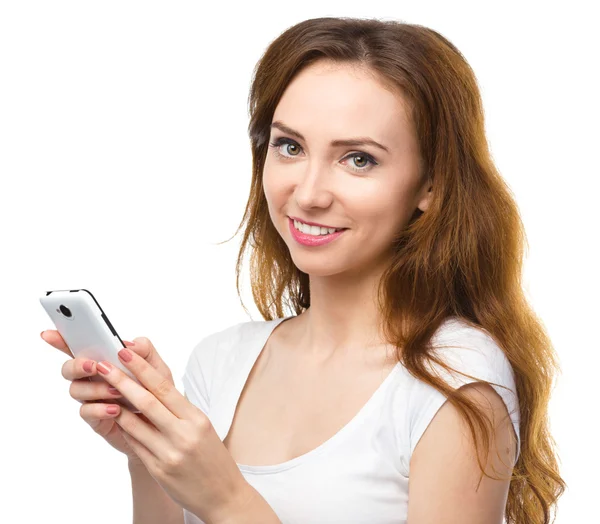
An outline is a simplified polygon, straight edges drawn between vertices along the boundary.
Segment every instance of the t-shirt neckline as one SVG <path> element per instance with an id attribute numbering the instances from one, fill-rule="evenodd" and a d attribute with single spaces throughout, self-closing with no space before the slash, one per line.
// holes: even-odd
<path id="1" fill-rule="evenodd" d="M 362 407 L 351 420 L 330 438 L 315 448 L 297 457 L 281 463 L 269 465 L 248 465 L 236 463 L 241 472 L 260 474 L 275 473 L 293 468 L 326 451 L 339 442 L 356 427 L 360 425 L 365 418 L 377 404 L 377 400 L 383 395 L 386 388 L 400 368 L 400 363 L 398 362 Z M 233 406 L 228 406 L 232 412 L 229 425 L 225 431 L 225 435 L 229 432 L 241 393 L 248 379 L 251 370 L 275 328 L 281 323 L 294 315 L 284 317 L 264 322 L 264 330 L 258 338 L 255 345 L 252 349 L 252 356 L 248 360 L 240 378 L 242 382 L 235 390 L 240 392 L 233 400 Z"/>

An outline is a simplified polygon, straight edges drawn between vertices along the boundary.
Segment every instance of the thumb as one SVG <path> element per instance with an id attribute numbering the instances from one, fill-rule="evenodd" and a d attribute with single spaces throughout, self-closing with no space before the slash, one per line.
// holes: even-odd
<path id="1" fill-rule="evenodd" d="M 134 345 L 125 344 L 129 347 L 128 348 L 143 358 L 162 375 L 173 380 L 171 372 L 169 368 L 160 356 L 151 341 L 146 337 L 137 337 L 133 339 Z"/>

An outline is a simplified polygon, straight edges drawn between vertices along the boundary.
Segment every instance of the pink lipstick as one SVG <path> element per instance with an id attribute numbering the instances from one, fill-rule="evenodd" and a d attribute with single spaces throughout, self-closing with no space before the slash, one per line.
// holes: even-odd
<path id="1" fill-rule="evenodd" d="M 314 247 L 328 244 L 344 233 L 346 229 L 343 229 L 330 234 L 315 236 L 317 235 L 308 235 L 296 229 L 292 219 L 288 217 L 290 231 L 295 240 L 302 245 Z"/>

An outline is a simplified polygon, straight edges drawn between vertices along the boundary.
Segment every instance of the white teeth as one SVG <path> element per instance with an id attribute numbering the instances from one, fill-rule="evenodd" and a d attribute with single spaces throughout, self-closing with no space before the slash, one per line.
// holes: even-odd
<path id="1" fill-rule="evenodd" d="M 327 228 L 316 226 L 312 226 L 304 224 L 298 221 L 294 220 L 294 227 L 298 230 L 306 234 L 317 236 L 319 236 L 333 233 L 342 229 Z"/>

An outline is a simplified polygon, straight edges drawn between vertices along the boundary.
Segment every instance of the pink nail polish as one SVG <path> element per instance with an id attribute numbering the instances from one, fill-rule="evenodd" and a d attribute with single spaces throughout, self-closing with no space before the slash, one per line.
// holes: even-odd
<path id="1" fill-rule="evenodd" d="M 112 367 L 112 365 L 106 361 L 102 361 L 97 363 L 97 368 L 99 372 L 106 375 L 107 374 L 111 371 Z"/>
<path id="2" fill-rule="evenodd" d="M 132 360 L 132 356 L 131 352 L 126 349 L 123 349 L 118 352 L 118 356 L 125 362 L 129 362 Z"/>
<path id="3" fill-rule="evenodd" d="M 135 346 L 135 342 L 125 341 L 123 341 L 124 344 L 129 347 Z"/>

